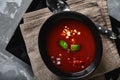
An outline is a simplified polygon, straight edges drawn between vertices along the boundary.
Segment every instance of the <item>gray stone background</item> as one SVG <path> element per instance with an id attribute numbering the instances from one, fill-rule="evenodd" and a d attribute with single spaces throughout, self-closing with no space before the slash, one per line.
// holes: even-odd
<path id="1" fill-rule="evenodd" d="M 23 15 L 30 4 L 32 0 L 0 0 L 0 80 L 34 80 L 34 76 L 30 66 L 19 59 L 11 54 L 7 51 L 6 52 L 6 47 L 9 42 L 9 41 L 14 33 L 17 26 Z M 108 4 L 109 10 L 110 15 L 120 21 L 120 13 L 119 15 L 120 9 L 120 0 L 108 0 Z"/>

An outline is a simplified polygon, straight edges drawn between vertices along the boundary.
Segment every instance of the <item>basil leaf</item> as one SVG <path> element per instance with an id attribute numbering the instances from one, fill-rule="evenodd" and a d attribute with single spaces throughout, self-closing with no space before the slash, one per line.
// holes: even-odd
<path id="1" fill-rule="evenodd" d="M 80 49 L 80 45 L 74 44 L 76 45 L 71 45 L 71 51 L 78 51 Z"/>
<path id="2" fill-rule="evenodd" d="M 59 44 L 63 49 L 68 49 L 68 45 L 67 42 L 63 41 L 65 40 L 61 40 L 60 39 Z"/>

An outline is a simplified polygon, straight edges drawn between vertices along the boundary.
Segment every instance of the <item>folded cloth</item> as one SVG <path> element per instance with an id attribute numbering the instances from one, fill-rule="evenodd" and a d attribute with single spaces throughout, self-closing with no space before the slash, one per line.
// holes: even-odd
<path id="1" fill-rule="evenodd" d="M 59 80 L 59 78 L 49 71 L 45 65 L 40 55 L 40 53 L 38 47 L 38 37 L 39 31 L 42 25 L 48 17 L 52 15 L 52 13 L 46 8 L 39 10 L 25 14 L 24 17 L 24 21 L 25 23 L 20 26 L 23 37 L 25 41 L 26 46 L 29 58 L 30 58 L 31 63 L 36 80 Z M 107 7 L 107 1 L 105 0 L 80 0 L 69 0 L 67 1 L 70 6 L 71 11 L 74 11 L 79 12 L 89 17 L 90 19 L 99 24 L 102 26 L 104 26 L 109 29 L 111 29 L 111 26 L 108 14 Z M 103 45 L 103 54 L 101 62 L 97 69 L 88 77 L 90 78 L 94 78 L 92 77 L 98 76 L 110 71 L 119 67 L 120 67 L 120 58 L 117 51 L 114 41 L 112 41 L 102 35 L 101 34 Z"/>
<path id="2" fill-rule="evenodd" d="M 103 75 L 102 75 L 95 77 L 88 80 L 106 80 L 105 76 Z"/>

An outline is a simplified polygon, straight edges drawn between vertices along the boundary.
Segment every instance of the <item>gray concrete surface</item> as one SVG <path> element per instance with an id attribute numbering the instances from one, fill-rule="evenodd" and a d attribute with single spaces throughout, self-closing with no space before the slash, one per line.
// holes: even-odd
<path id="1" fill-rule="evenodd" d="M 34 80 L 34 76 L 30 66 L 23 62 L 19 59 L 14 56 L 5 50 L 6 47 L 16 28 L 22 16 L 28 7 L 32 0 L 0 0 L 0 80 Z M 119 15 L 120 9 L 120 0 L 108 0 L 108 6 L 110 15 L 120 21 L 120 13 Z"/>
<path id="2" fill-rule="evenodd" d="M 0 80 L 34 80 L 34 76 L 32 70 L 30 66 L 23 62 L 19 59 L 8 52 L 5 50 L 7 49 L 5 49 L 16 28 L 22 17 L 24 13 L 30 4 L 32 0 L 0 0 Z"/>
<path id="3" fill-rule="evenodd" d="M 108 7 L 110 16 L 111 16 L 118 20 L 119 22 L 120 20 L 120 0 L 108 0 Z"/>

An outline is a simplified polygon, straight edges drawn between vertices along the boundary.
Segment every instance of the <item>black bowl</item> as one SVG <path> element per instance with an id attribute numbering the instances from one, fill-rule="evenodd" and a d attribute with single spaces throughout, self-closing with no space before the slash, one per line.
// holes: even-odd
<path id="1" fill-rule="evenodd" d="M 102 54 L 102 50 L 103 51 L 101 38 L 98 30 L 94 23 L 87 17 L 84 15 L 76 12 L 70 11 L 63 11 L 65 12 L 60 12 L 53 15 L 48 18 L 42 26 L 39 33 L 38 43 L 41 56 L 44 62 L 50 71 L 51 71 L 58 76 L 65 79 L 83 79 L 87 77 L 96 69 L 100 62 Z M 50 56 L 49 58 L 46 47 L 46 39 L 47 33 L 50 29 L 51 27 L 52 29 L 52 25 L 59 20 L 63 19 L 65 18 L 79 20 L 79 21 L 84 23 L 90 30 L 91 31 L 94 38 L 94 39 L 96 46 L 96 52 L 95 57 L 93 61 L 88 67 L 83 70 L 79 72 L 73 73 L 69 73 L 63 72 L 56 68 L 50 60 Z"/>

